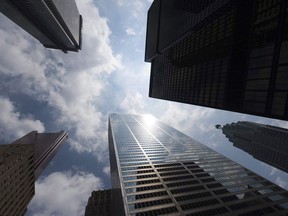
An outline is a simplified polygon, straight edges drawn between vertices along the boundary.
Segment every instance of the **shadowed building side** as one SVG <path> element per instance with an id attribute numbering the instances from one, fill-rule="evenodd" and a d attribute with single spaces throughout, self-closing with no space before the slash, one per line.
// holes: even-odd
<path id="1" fill-rule="evenodd" d="M 59 49 L 66 53 L 69 51 L 77 51 L 81 49 L 82 41 L 81 35 L 82 29 L 82 17 L 79 13 L 75 0 L 67 0 L 63 1 L 59 0 L 45 0 L 41 1 L 27 0 L 23 1 L 13 0 L 2 0 L 0 3 L 0 11 L 6 16 L 42 43 L 47 48 Z"/>
<path id="2" fill-rule="evenodd" d="M 60 146 L 67 137 L 67 133 L 63 131 L 56 133 L 37 133 L 37 131 L 32 131 L 26 135 L 12 143 L 13 144 L 0 145 L 0 216 L 22 215 L 26 212 L 27 206 L 35 194 L 35 188 L 34 184 L 36 180 L 40 175 L 43 170 L 48 164 L 56 153 Z"/>
<path id="3" fill-rule="evenodd" d="M 23 145 L 12 144 L 8 145 L 0 145 L 0 211 L 0 215 L 3 216 L 20 215 L 18 216 L 24 215 L 27 209 L 28 204 L 32 199 L 35 193 L 35 188 L 34 184 L 35 180 L 34 173 L 34 162 L 33 157 L 34 153 L 33 149 L 33 144 Z"/>
<path id="4" fill-rule="evenodd" d="M 217 125 L 219 129 L 222 129 L 223 133 L 229 140 L 234 146 L 246 152 L 255 158 L 259 160 L 283 171 L 288 173 L 288 147 L 287 143 L 288 139 L 288 129 L 267 125 L 244 121 L 240 121 L 236 123 L 227 124 L 222 127 Z"/>
<path id="5" fill-rule="evenodd" d="M 151 62 L 151 70 L 149 96 L 155 98 L 232 111 L 280 119 L 288 120 L 288 78 L 287 74 L 288 68 L 288 0 L 267 1 L 263 0 L 252 1 L 245 0 L 154 0 L 148 12 L 146 39 L 145 62 Z"/>
<path id="6" fill-rule="evenodd" d="M 85 212 L 85 216 L 107 216 L 120 215 L 119 213 L 117 214 L 112 214 L 113 210 L 113 205 L 112 200 L 113 196 L 112 189 L 109 189 L 105 190 L 93 191 L 90 196 L 87 204 Z"/>
<path id="7" fill-rule="evenodd" d="M 55 133 L 38 133 L 37 131 L 33 131 L 12 143 L 13 144 L 33 144 L 34 146 L 34 160 L 35 176 L 36 180 L 41 174 L 41 173 L 51 160 L 57 152 L 59 148 L 64 141 L 68 136 L 67 132 L 63 131 L 62 131 Z"/>

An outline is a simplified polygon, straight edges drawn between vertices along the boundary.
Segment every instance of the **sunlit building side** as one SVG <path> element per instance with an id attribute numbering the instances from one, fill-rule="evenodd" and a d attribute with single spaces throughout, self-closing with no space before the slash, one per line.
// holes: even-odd
<path id="1" fill-rule="evenodd" d="M 288 192 L 258 175 L 225 157 L 169 126 L 147 115 L 130 115 L 110 114 L 109 119 L 109 128 L 108 133 L 112 188 L 118 193 L 113 197 L 119 199 L 117 203 L 122 203 L 124 210 L 122 214 L 118 209 L 119 215 L 133 215 L 141 216 L 156 215 L 191 215 L 195 216 L 206 215 L 264 215 L 275 214 L 283 215 L 288 214 Z"/>

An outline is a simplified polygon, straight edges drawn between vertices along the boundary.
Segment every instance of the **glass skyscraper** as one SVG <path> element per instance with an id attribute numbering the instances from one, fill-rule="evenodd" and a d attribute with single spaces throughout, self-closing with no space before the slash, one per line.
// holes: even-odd
<path id="1" fill-rule="evenodd" d="M 16 216 L 24 215 L 27 209 L 27 206 L 35 194 L 35 188 L 34 184 L 36 180 L 40 175 L 43 170 L 48 164 L 67 137 L 67 132 L 63 131 L 55 133 L 38 133 L 37 131 L 33 131 L 10 144 L 0 145 L 0 216 Z"/>
<path id="2" fill-rule="evenodd" d="M 82 29 L 82 17 L 79 13 L 75 0 L 25 0 L 0 0 L 0 11 L 6 16 L 42 43 L 44 47 L 56 49 L 59 49 L 66 53 L 69 51 L 77 51 L 81 49 L 82 43 L 81 35 Z"/>
<path id="3" fill-rule="evenodd" d="M 250 154 L 255 158 L 273 166 L 283 171 L 288 173 L 288 129 L 273 126 L 269 125 L 265 125 L 252 122 L 242 121 L 235 123 L 227 124 L 222 127 L 220 127 L 225 135 L 234 146 Z"/>
<path id="4" fill-rule="evenodd" d="M 121 215 L 149 216 L 154 215 L 191 215 L 195 216 L 226 215 L 240 215 L 244 216 L 267 215 L 288 215 L 288 192 L 256 174 L 196 141 L 175 129 L 147 115 L 130 115 L 110 114 L 109 119 L 109 128 L 108 132 L 112 188 L 115 193 L 112 197 L 116 200 L 111 202 L 118 205 L 113 208 Z"/>
<path id="5" fill-rule="evenodd" d="M 145 61 L 151 62 L 151 71 L 149 97 L 157 98 L 220 109 L 280 119 L 288 120 L 288 4 L 288 0 L 154 0 L 148 12 Z"/>

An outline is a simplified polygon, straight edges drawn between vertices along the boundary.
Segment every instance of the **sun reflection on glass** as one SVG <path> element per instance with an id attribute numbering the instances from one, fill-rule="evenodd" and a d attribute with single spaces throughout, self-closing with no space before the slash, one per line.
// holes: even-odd
<path id="1" fill-rule="evenodd" d="M 154 124 L 156 121 L 156 119 L 151 115 L 148 114 L 144 116 L 144 123 L 143 121 L 144 125 L 148 128 L 151 128 Z"/>

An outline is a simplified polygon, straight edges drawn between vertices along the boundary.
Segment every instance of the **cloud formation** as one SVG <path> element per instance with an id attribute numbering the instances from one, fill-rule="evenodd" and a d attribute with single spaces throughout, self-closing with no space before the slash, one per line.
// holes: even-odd
<path id="1" fill-rule="evenodd" d="M 60 51 L 46 49 L 37 41 L 13 23 L 3 16 L 0 16 L 0 48 L 5 55 L 0 55 L 0 84 L 8 99 L 11 94 L 23 94 L 28 96 L 39 102 L 47 104 L 47 112 L 53 110 L 52 114 L 54 118 L 52 122 L 60 129 L 68 130 L 69 134 L 71 147 L 76 151 L 81 152 L 85 151 L 98 153 L 107 150 L 107 146 L 102 144 L 106 141 L 105 132 L 107 129 L 106 124 L 102 123 L 108 118 L 102 114 L 98 106 L 107 98 L 100 97 L 107 84 L 106 80 L 110 73 L 122 67 L 121 58 L 120 54 L 115 54 L 112 50 L 109 39 L 111 32 L 106 18 L 101 16 L 98 9 L 92 0 L 77 1 L 80 13 L 83 15 L 84 24 L 83 29 L 83 49 L 78 53 L 71 53 L 65 54 Z M 1 133 L 11 133 L 16 129 L 22 131 L 20 128 L 7 127 Z"/>
<path id="2" fill-rule="evenodd" d="M 36 194 L 34 198 L 31 202 L 28 209 L 33 211 L 33 216 L 45 216 L 49 215 L 66 216 L 78 216 L 84 214 L 86 204 L 93 190 L 97 190 L 103 187 L 103 182 L 92 174 L 88 174 L 84 172 L 78 172 L 73 174 L 70 170 L 65 172 L 57 172 L 53 173 L 46 177 L 37 181 L 35 186 Z"/>
<path id="3" fill-rule="evenodd" d="M 38 120 L 35 120 L 32 115 L 25 116 L 21 115 L 17 110 L 12 102 L 7 98 L 1 97 L 0 95 L 0 105 L 1 109 L 0 116 L 0 139 L 5 141 L 10 142 L 14 141 L 14 139 L 17 139 L 29 132 L 33 130 L 37 130 L 39 132 L 43 132 L 45 128 L 42 122 Z"/>

